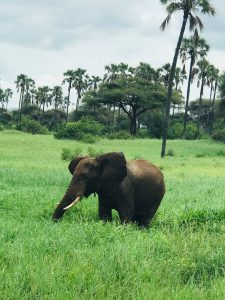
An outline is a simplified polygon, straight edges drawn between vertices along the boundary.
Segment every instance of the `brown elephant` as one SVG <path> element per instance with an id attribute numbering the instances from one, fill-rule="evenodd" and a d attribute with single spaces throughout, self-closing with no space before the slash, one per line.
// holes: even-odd
<path id="1" fill-rule="evenodd" d="M 68 167 L 70 172 L 73 176 L 66 192 L 63 198 L 56 208 L 53 214 L 53 220 L 57 220 L 62 217 L 66 210 L 72 206 L 80 200 L 82 196 L 88 197 L 91 193 L 97 193 L 99 200 L 99 217 L 101 220 L 112 221 L 112 209 L 115 209 L 118 213 L 122 223 L 129 222 L 135 222 L 140 226 L 148 226 L 160 204 L 165 192 L 165 188 L 163 176 L 161 172 L 157 167 L 145 160 L 140 160 L 126 161 L 123 153 L 112 152 L 101 155 L 95 158 L 87 157 L 78 157 L 72 160 Z"/>

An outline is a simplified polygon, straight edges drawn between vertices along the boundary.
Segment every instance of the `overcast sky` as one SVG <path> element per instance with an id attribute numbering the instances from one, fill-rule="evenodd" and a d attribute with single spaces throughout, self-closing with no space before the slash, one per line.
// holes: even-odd
<path id="1" fill-rule="evenodd" d="M 155 67 L 159 67 L 166 63 L 171 62 L 179 32 L 182 19 L 182 15 L 178 14 L 174 16 L 168 29 L 164 32 L 159 31 L 159 27 L 166 15 L 165 6 L 161 5 L 159 0 L 48 0 L 0 0 L 0 75 L 2 88 L 10 87 L 14 89 L 14 100 L 10 106 L 16 106 L 18 97 L 16 93 L 14 81 L 19 74 L 23 73 L 33 78 L 38 86 L 45 85 L 53 86 L 61 83 L 65 71 L 69 69 L 84 68 L 91 75 L 104 75 L 104 65 L 112 63 L 118 63 L 123 62 L 135 67 L 140 62 L 146 62 Z M 224 1 L 218 0 L 211 0 L 212 5 L 216 8 L 217 13 L 215 17 L 202 17 L 204 25 L 203 37 L 207 40 L 211 47 L 209 55 L 209 60 L 222 71 L 225 70 L 225 8 Z M 197 97 L 197 90 L 195 87 L 192 92 L 192 98 Z M 185 35 L 190 35 L 187 29 Z"/>

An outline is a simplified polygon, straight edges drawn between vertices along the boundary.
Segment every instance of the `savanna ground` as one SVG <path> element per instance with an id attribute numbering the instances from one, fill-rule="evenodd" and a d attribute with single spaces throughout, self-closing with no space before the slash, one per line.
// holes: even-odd
<path id="1" fill-rule="evenodd" d="M 159 157 L 161 142 L 156 140 L 112 141 L 102 140 L 92 148 L 105 152 L 114 151 L 123 151 L 127 159 L 143 157 L 153 162 L 163 170 L 167 188 L 166 194 L 151 228 L 147 230 L 140 230 L 134 225 L 121 226 L 115 212 L 113 224 L 97 221 L 97 199 L 91 196 L 66 213 L 63 219 L 57 223 L 52 223 L 51 216 L 56 204 L 64 193 L 71 177 L 67 169 L 68 162 L 61 161 L 62 148 L 74 149 L 80 147 L 85 155 L 89 146 L 72 141 L 59 141 L 50 136 L 34 136 L 13 131 L 2 131 L 0 136 L 0 299 L 136 299 L 140 300 L 144 299 L 225 299 L 225 146 L 208 140 L 194 141 L 168 141 L 168 147 L 175 155 L 163 159 Z"/>

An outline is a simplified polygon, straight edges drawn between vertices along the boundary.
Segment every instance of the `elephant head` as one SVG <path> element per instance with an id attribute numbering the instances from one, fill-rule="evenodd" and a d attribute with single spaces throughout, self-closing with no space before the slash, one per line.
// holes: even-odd
<path id="1" fill-rule="evenodd" d="M 69 170 L 72 175 L 72 179 L 63 198 L 56 208 L 53 214 L 53 219 L 56 220 L 60 219 L 68 208 L 72 206 L 80 200 L 82 196 L 87 197 L 94 192 L 109 196 L 113 194 L 119 187 L 121 183 L 127 174 L 126 161 L 123 153 L 111 152 L 113 153 L 108 153 L 95 157 L 97 158 L 85 157 L 78 157 L 72 160 L 68 166 Z"/>

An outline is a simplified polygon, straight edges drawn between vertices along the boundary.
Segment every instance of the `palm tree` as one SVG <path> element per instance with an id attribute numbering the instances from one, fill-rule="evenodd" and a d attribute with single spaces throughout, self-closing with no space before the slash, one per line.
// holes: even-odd
<path id="1" fill-rule="evenodd" d="M 199 37 L 199 36 L 196 31 L 195 34 L 189 38 L 184 38 L 180 49 L 180 56 L 182 60 L 183 64 L 184 63 L 189 59 L 190 59 L 190 63 L 188 81 L 187 91 L 186 98 L 185 107 L 185 111 L 183 123 L 183 130 L 182 137 L 185 138 L 186 136 L 186 129 L 188 114 L 189 101 L 191 84 L 193 80 L 194 76 L 194 71 L 193 73 L 194 66 L 199 57 L 202 58 L 206 55 L 209 50 L 209 46 L 204 39 Z"/>
<path id="2" fill-rule="evenodd" d="M 17 89 L 17 92 L 20 92 L 19 101 L 18 118 L 17 123 L 21 122 L 21 114 L 22 106 L 25 90 L 26 85 L 26 81 L 28 77 L 24 74 L 20 74 L 19 76 L 18 74 L 16 81 L 15 81 Z"/>
<path id="3" fill-rule="evenodd" d="M 4 101 L 6 105 L 6 108 L 5 108 L 7 112 L 8 103 L 10 98 L 12 98 L 13 93 L 11 89 L 9 88 L 7 88 L 4 92 Z"/>
<path id="4" fill-rule="evenodd" d="M 88 87 L 89 81 L 89 77 L 86 73 L 86 70 L 84 69 L 78 68 L 78 69 L 74 71 L 74 77 L 72 86 L 74 87 L 77 93 L 77 95 L 76 110 L 78 111 L 80 103 L 81 98 L 84 92 Z"/>
<path id="5" fill-rule="evenodd" d="M 208 83 L 208 74 L 209 62 L 204 58 L 197 62 L 198 70 L 198 79 L 197 86 L 200 87 L 199 105 L 199 109 L 198 124 L 197 134 L 196 138 L 198 137 L 200 129 L 201 116 L 202 110 L 202 100 L 204 92 L 204 88 Z"/>
<path id="6" fill-rule="evenodd" d="M 178 90 L 179 84 L 183 84 L 184 80 L 186 80 L 187 79 L 186 72 L 183 68 L 183 71 L 181 68 L 177 67 L 175 71 L 175 75 L 174 80 L 175 89 Z"/>
<path id="7" fill-rule="evenodd" d="M 63 102 L 63 94 L 62 87 L 60 86 L 54 86 L 53 91 L 52 89 L 51 99 L 53 103 L 54 107 L 54 109 L 56 109 L 62 106 Z"/>
<path id="8" fill-rule="evenodd" d="M 211 108 L 211 116 L 209 119 L 209 129 L 211 132 L 213 128 L 214 116 L 214 112 L 215 100 L 217 91 L 219 76 L 219 69 L 216 68 L 212 65 L 210 65 L 208 69 L 209 80 L 210 88 L 210 101 L 212 101 Z M 213 93 L 213 97 L 212 95 Z"/>
<path id="9" fill-rule="evenodd" d="M 178 90 L 178 88 L 181 92 L 181 87 L 180 89 L 179 84 L 183 85 L 184 81 L 185 80 L 187 79 L 186 72 L 184 68 L 182 69 L 178 67 L 177 67 L 175 71 L 174 84 L 175 90 L 179 91 Z M 177 106 L 179 111 L 179 106 L 180 102 L 178 103 L 176 103 L 176 101 L 172 103 L 173 105 L 173 111 L 172 115 L 174 116 L 175 112 L 176 104 Z"/>
<path id="10" fill-rule="evenodd" d="M 110 82 L 115 81 L 120 71 L 118 65 L 114 64 L 110 64 L 112 65 L 107 65 L 106 64 L 105 69 L 107 72 L 104 76 L 103 78 L 103 82 Z"/>
<path id="11" fill-rule="evenodd" d="M 129 68 L 128 64 L 126 64 L 122 62 L 118 65 L 118 69 L 120 74 L 125 76 L 129 70 Z"/>
<path id="12" fill-rule="evenodd" d="M 89 82 L 90 86 L 89 85 L 90 93 L 89 102 L 92 106 L 93 104 L 93 113 L 94 121 L 96 118 L 96 107 L 98 103 L 97 102 L 96 97 L 96 93 L 100 83 L 102 82 L 102 79 L 98 76 L 94 76 L 92 75 L 90 79 L 90 84 Z"/>
<path id="13" fill-rule="evenodd" d="M 133 71 L 134 76 L 136 76 L 143 79 L 150 81 L 154 81 L 156 76 L 156 72 L 154 68 L 152 68 L 149 64 L 141 62 L 138 67 L 134 68 Z M 129 69 L 131 69 L 130 67 Z"/>
<path id="14" fill-rule="evenodd" d="M 25 91 L 24 98 L 22 103 L 22 107 L 24 103 L 24 106 L 28 106 L 27 105 L 32 103 L 32 92 L 35 88 L 35 81 L 31 78 L 27 77 L 25 81 Z"/>
<path id="15" fill-rule="evenodd" d="M 170 70 L 171 72 L 171 67 L 170 63 L 166 63 L 168 64 L 165 64 L 160 68 L 158 70 L 160 74 L 160 78 L 163 84 L 167 87 L 168 87 L 169 80 Z"/>
<path id="16" fill-rule="evenodd" d="M 62 83 L 64 83 L 62 84 L 68 83 L 68 94 L 66 100 L 66 124 L 68 121 L 68 114 L 70 102 L 70 94 L 73 82 L 75 78 L 75 71 L 73 70 L 68 70 L 63 74 L 65 78 L 64 79 Z"/>
<path id="17" fill-rule="evenodd" d="M 49 107 L 48 106 L 48 104 L 51 104 L 51 90 L 48 86 L 44 86 L 42 87 L 38 87 L 36 94 L 36 97 L 37 103 L 39 106 L 39 112 L 40 112 L 42 108 L 42 112 L 44 115 L 45 106 Z"/>
<path id="18" fill-rule="evenodd" d="M 0 97 L 1 109 L 2 115 L 4 111 L 5 97 L 4 92 L 2 88 L 0 88 Z"/>
<path id="19" fill-rule="evenodd" d="M 168 88 L 168 93 L 166 105 L 166 111 L 163 123 L 163 128 L 162 132 L 163 140 L 162 144 L 161 157 L 165 156 L 166 145 L 168 125 L 170 110 L 170 104 L 172 96 L 172 91 L 175 72 L 176 66 L 183 37 L 188 20 L 189 20 L 190 30 L 193 30 L 197 28 L 202 29 L 203 25 L 200 19 L 195 13 L 199 11 L 204 14 L 215 15 L 215 10 L 210 4 L 210 0 L 159 0 L 163 5 L 167 5 L 166 10 L 168 14 L 166 18 L 161 25 L 161 29 L 164 30 L 169 23 L 172 16 L 175 12 L 183 12 L 183 19 L 177 44 L 173 59 L 173 60 L 170 72 Z"/>

